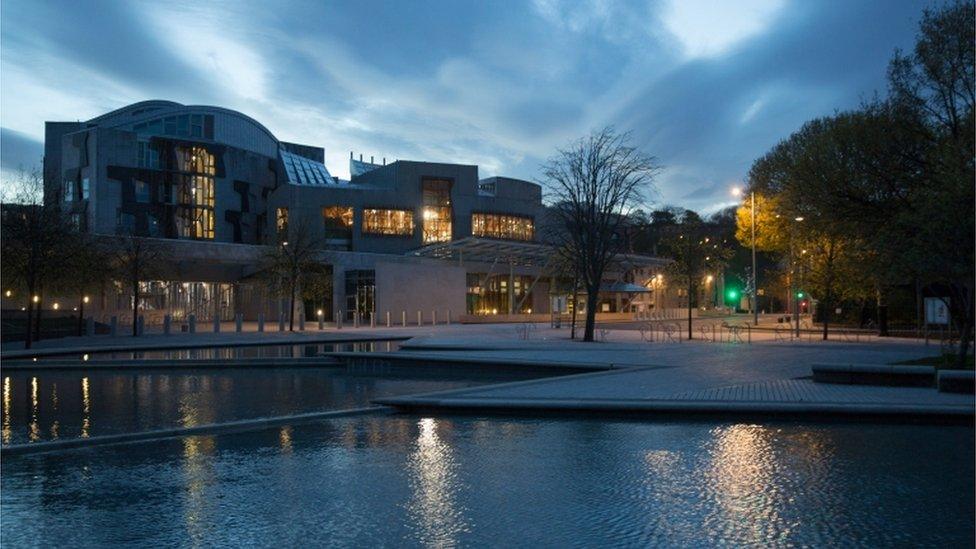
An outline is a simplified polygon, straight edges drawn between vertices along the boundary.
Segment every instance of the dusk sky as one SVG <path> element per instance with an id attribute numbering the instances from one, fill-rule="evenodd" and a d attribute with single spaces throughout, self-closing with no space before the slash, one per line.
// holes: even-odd
<path id="1" fill-rule="evenodd" d="M 481 2 L 263 2 L 248 7 L 246 2 L 34 2 L 7 0 L 2 3 L 0 62 L 0 141 L 3 175 L 41 161 L 44 120 L 84 120 L 143 99 L 166 99 L 188 104 L 213 104 L 239 110 L 261 121 L 280 139 L 325 147 L 327 167 L 333 174 L 347 179 L 349 150 L 366 156 L 479 164 L 482 176 L 501 175 L 537 180 L 540 163 L 559 146 L 607 123 L 634 134 L 635 142 L 664 166 L 653 202 L 710 211 L 732 202 L 728 188 L 743 180 L 753 160 L 808 119 L 854 106 L 884 89 L 886 65 L 896 47 L 911 48 L 924 3 L 896 0 L 878 2 L 787 0 L 592 2 L 554 0 Z"/>

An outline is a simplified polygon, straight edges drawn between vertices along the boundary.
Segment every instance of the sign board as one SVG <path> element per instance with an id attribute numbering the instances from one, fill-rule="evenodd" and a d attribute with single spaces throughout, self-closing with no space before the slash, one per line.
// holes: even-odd
<path id="1" fill-rule="evenodd" d="M 941 298 L 929 297 L 924 298 L 925 316 L 925 324 L 949 325 L 949 312 L 945 301 Z"/>

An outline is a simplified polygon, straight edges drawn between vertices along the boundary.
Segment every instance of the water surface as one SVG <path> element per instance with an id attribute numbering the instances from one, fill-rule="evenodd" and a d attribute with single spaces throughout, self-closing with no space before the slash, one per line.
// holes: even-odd
<path id="1" fill-rule="evenodd" d="M 514 546 L 594 547 L 701 546 L 973 547 L 974 437 L 970 427 L 712 423 L 639 423 L 612 421 L 368 416 L 233 435 L 207 436 L 5 459 L 1 478 L 2 536 L 8 546 L 212 546 L 216 545 L 401 547 Z"/>

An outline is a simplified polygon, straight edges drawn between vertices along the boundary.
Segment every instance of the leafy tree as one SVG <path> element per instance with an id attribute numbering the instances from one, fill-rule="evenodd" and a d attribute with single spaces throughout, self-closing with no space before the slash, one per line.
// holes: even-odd
<path id="1" fill-rule="evenodd" d="M 600 286 L 605 273 L 617 254 L 625 250 L 621 236 L 627 220 L 627 215 L 639 207 L 652 187 L 652 181 L 659 168 L 654 159 L 630 145 L 630 134 L 617 134 L 613 128 L 608 127 L 591 134 L 558 151 L 543 167 L 543 176 L 554 200 L 553 211 L 558 221 L 559 229 L 557 246 L 567 250 L 587 294 L 587 302 L 584 341 L 593 341 L 596 311 Z"/>

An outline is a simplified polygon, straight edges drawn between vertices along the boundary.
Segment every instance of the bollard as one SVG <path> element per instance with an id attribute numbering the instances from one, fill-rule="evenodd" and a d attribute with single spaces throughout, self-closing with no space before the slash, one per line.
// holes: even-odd
<path id="1" fill-rule="evenodd" d="M 376 312 L 372 311 L 368 314 L 370 314 L 370 325 L 371 329 L 376 327 L 375 317 L 375 313 Z"/>
<path id="2" fill-rule="evenodd" d="M 434 310 L 432 310 L 432 325 L 436 325 L 437 323 L 436 309 Z"/>
<path id="3" fill-rule="evenodd" d="M 391 314 L 389 310 L 386 313 L 386 325 L 387 327 L 391 327 Z"/>
<path id="4" fill-rule="evenodd" d="M 188 316 L 188 331 L 192 334 L 196 332 L 196 318 L 195 314 L 191 314 L 189 315 Z"/>
<path id="5" fill-rule="evenodd" d="M 142 315 L 138 315 L 137 320 L 137 328 L 136 333 L 140 336 L 144 334 L 144 323 L 145 325 L 144 316 Z"/>
<path id="6" fill-rule="evenodd" d="M 305 317 L 304 310 L 299 316 L 299 331 L 304 331 L 305 329 Z"/>
<path id="7" fill-rule="evenodd" d="M 407 326 L 406 310 L 402 311 L 402 326 L 405 327 Z"/>
<path id="8" fill-rule="evenodd" d="M 285 330 L 285 314 L 283 311 L 279 313 L 278 330 L 280 332 L 284 332 Z"/>
<path id="9" fill-rule="evenodd" d="M 172 316 L 168 314 L 164 315 L 163 324 L 163 329 L 164 335 L 170 335 L 171 333 Z"/>
<path id="10" fill-rule="evenodd" d="M 86 320 L 86 332 L 88 336 L 92 336 L 96 335 L 95 321 L 93 316 L 89 316 Z"/>
<path id="11" fill-rule="evenodd" d="M 343 320 L 342 311 L 337 309 L 336 314 L 336 328 L 338 329 L 342 329 L 343 324 Z"/>
<path id="12" fill-rule="evenodd" d="M 110 322 L 110 334 L 113 338 L 117 336 L 118 328 L 118 316 L 112 316 Z"/>
<path id="13" fill-rule="evenodd" d="M 257 331 L 260 332 L 264 332 L 265 318 L 264 314 L 263 312 L 258 314 L 258 318 Z"/>
<path id="14" fill-rule="evenodd" d="M 241 333 L 242 331 L 243 318 L 243 314 L 241 313 L 236 313 L 235 316 L 235 328 L 237 333 Z"/>
<path id="15" fill-rule="evenodd" d="M 220 333 L 220 320 L 219 315 L 215 315 L 214 319 L 213 320 L 213 332 L 216 333 Z"/>
<path id="16" fill-rule="evenodd" d="M 446 322 L 446 324 L 449 325 L 451 324 L 451 311 L 449 308 L 447 311 Z"/>
<path id="17" fill-rule="evenodd" d="M 318 314 L 318 330 L 320 331 L 324 330 L 324 314 Z"/>
<path id="18" fill-rule="evenodd" d="M 417 313 L 417 327 L 422 326 L 422 311 L 418 310 Z"/>
<path id="19" fill-rule="evenodd" d="M 359 312 L 355 311 L 353 314 L 353 327 L 355 328 L 359 328 L 360 322 Z"/>

